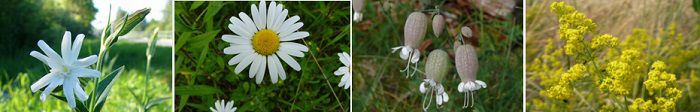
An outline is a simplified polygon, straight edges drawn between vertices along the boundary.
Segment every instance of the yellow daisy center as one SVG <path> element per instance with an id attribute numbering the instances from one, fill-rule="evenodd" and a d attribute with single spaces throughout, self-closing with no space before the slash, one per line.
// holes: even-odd
<path id="1" fill-rule="evenodd" d="M 268 29 L 264 29 L 257 32 L 256 32 L 252 39 L 252 41 L 253 49 L 258 53 L 265 56 L 271 55 L 277 51 L 278 51 L 279 46 L 280 42 L 278 35 L 273 31 Z"/>

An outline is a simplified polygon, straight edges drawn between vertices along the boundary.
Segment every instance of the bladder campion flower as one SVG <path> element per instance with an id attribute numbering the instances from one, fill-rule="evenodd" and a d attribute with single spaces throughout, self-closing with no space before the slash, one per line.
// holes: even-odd
<path id="1" fill-rule="evenodd" d="M 465 94 L 464 103 L 463 108 L 467 108 L 469 104 L 467 98 L 471 101 L 472 106 L 474 105 L 474 101 L 473 92 L 482 88 L 486 88 L 486 83 L 480 80 L 476 80 L 476 76 L 479 66 L 477 57 L 475 49 L 472 45 L 464 44 L 466 45 L 458 45 L 455 51 L 455 64 L 458 73 L 460 77 L 461 81 L 458 86 L 458 91 Z"/>
<path id="2" fill-rule="evenodd" d="M 350 67 L 352 66 L 352 60 L 348 53 L 344 52 L 342 53 L 338 53 L 339 59 L 344 66 L 343 66 L 339 68 L 333 73 L 336 75 L 341 76 L 342 74 L 342 78 L 341 81 L 338 86 L 340 87 L 344 87 L 344 89 L 347 89 L 351 87 L 352 83 L 352 76 Z"/>
<path id="3" fill-rule="evenodd" d="M 304 52 L 309 50 L 307 46 L 290 41 L 292 41 L 308 37 L 310 33 L 303 31 L 297 31 L 303 26 L 303 22 L 298 22 L 300 18 L 297 15 L 287 19 L 288 14 L 288 10 L 283 8 L 282 4 L 276 4 L 273 0 L 267 7 L 264 0 L 260 0 L 258 8 L 255 4 L 251 5 L 251 12 L 252 18 L 245 13 L 240 12 L 238 17 L 231 17 L 229 21 L 233 22 L 227 27 L 237 35 L 223 35 L 222 39 L 232 45 L 224 49 L 224 54 L 234 54 L 235 56 L 229 60 L 228 65 L 237 65 L 235 69 L 235 73 L 239 73 L 250 65 L 248 76 L 251 78 L 255 77 L 257 85 L 261 83 L 267 68 L 269 72 L 272 83 L 278 83 L 278 78 L 285 81 L 286 77 L 286 73 L 282 65 L 282 61 L 286 62 L 292 68 L 297 71 L 301 70 L 301 66 L 290 56 L 299 57 L 304 57 Z"/>
<path id="4" fill-rule="evenodd" d="M 443 16 L 438 13 L 435 15 L 434 16 L 432 20 L 432 24 L 431 24 L 432 26 L 433 34 L 437 37 L 441 36 L 440 35 L 443 31 L 445 24 L 445 20 L 444 16 Z"/>
<path id="5" fill-rule="evenodd" d="M 415 73 L 415 69 L 412 74 L 410 71 L 409 72 L 411 63 L 414 63 L 417 69 L 417 63 L 420 58 L 420 52 L 418 48 L 424 37 L 426 32 L 427 27 L 426 23 L 428 18 L 423 13 L 419 12 L 412 12 L 408 17 L 405 24 L 404 29 L 404 46 L 400 46 L 392 48 L 392 52 L 396 52 L 397 50 L 401 49 L 400 56 L 402 60 L 407 60 L 407 65 L 405 69 L 400 72 L 407 72 L 407 77 L 411 76 Z"/>
<path id="6" fill-rule="evenodd" d="M 36 58 L 51 68 L 49 73 L 30 86 L 33 93 L 40 89 L 46 87 L 39 98 L 44 102 L 46 98 L 58 85 L 63 85 L 63 93 L 70 107 L 73 108 L 76 106 L 75 96 L 81 101 L 87 100 L 88 96 L 80 85 L 79 77 L 92 78 L 100 78 L 100 72 L 96 70 L 87 67 L 97 62 L 97 55 L 91 55 L 85 58 L 78 59 L 83 40 L 85 36 L 82 34 L 77 35 L 75 41 L 71 42 L 71 33 L 66 30 L 61 45 L 61 56 L 51 48 L 42 40 L 38 40 L 38 45 L 44 53 L 44 55 L 36 51 L 32 51 L 30 55 Z"/>
<path id="7" fill-rule="evenodd" d="M 362 9 L 364 5 L 364 0 L 352 0 L 353 8 L 353 21 L 358 22 L 362 21 Z"/>
<path id="8" fill-rule="evenodd" d="M 234 105 L 234 101 L 225 102 L 224 100 L 219 100 L 221 101 L 216 101 L 215 103 L 215 107 L 210 107 L 209 109 L 213 112 L 235 112 L 237 109 L 237 107 L 232 106 Z"/>
<path id="9" fill-rule="evenodd" d="M 441 83 L 444 78 L 447 74 L 450 63 L 448 54 L 444 50 L 439 49 L 431 51 L 427 59 L 425 70 L 426 79 L 419 85 L 419 89 L 421 93 L 423 93 L 430 97 L 425 97 L 423 101 L 423 109 L 427 111 L 430 105 L 430 101 L 432 98 L 433 93 L 436 98 L 436 105 L 439 106 L 448 101 L 449 99 L 447 92 L 445 92 L 444 88 Z M 425 98 L 428 98 L 429 102 L 425 105 Z"/>

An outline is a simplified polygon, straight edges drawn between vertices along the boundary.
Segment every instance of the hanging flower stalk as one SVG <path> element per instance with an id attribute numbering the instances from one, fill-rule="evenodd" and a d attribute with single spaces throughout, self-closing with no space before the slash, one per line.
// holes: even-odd
<path id="1" fill-rule="evenodd" d="M 431 103 L 432 95 L 435 95 L 436 99 L 436 106 L 439 106 L 448 101 L 449 99 L 447 92 L 445 92 L 444 88 L 441 83 L 444 78 L 448 72 L 450 65 L 448 53 L 443 50 L 438 49 L 433 51 L 429 55 L 427 59 L 426 66 L 426 78 L 419 86 L 420 92 L 428 96 L 424 97 L 422 106 L 425 112 L 429 108 Z M 426 105 L 426 98 L 429 101 Z"/>
<path id="2" fill-rule="evenodd" d="M 476 79 L 476 75 L 479 67 L 478 60 L 475 49 L 472 45 L 466 44 L 462 41 L 459 43 L 457 43 L 455 50 L 455 64 L 458 73 L 460 77 L 461 81 L 458 86 L 458 91 L 465 94 L 464 103 L 463 108 L 472 107 L 474 106 L 474 91 L 481 89 L 486 87 L 486 84 L 482 81 Z M 462 36 L 471 37 L 471 30 L 467 27 L 462 27 Z M 468 99 L 472 102 L 470 103 L 466 100 Z M 468 105 L 471 104 L 471 106 Z"/>
<path id="3" fill-rule="evenodd" d="M 410 70 L 410 65 L 415 64 L 416 69 L 418 65 L 416 64 L 420 58 L 420 52 L 418 48 L 424 37 L 426 32 L 427 26 L 427 18 L 424 13 L 418 12 L 414 12 L 409 15 L 406 21 L 404 28 L 404 46 L 400 46 L 392 48 L 392 53 L 397 51 L 397 50 L 401 49 L 400 56 L 402 60 L 407 60 L 407 66 L 401 72 L 407 72 L 406 78 L 413 76 L 416 70 L 412 72 Z"/>

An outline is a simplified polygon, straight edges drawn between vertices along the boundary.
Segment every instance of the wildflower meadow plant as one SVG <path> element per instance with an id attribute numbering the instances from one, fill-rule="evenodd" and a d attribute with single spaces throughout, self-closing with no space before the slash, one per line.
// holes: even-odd
<path id="1" fill-rule="evenodd" d="M 597 30 L 599 26 L 584 14 L 573 7 L 563 2 L 555 2 L 550 4 L 550 11 L 557 15 L 559 23 L 558 35 L 559 39 L 548 39 L 542 53 L 527 64 L 528 82 L 533 82 L 527 87 L 543 87 L 536 90 L 539 96 L 528 98 L 528 105 L 533 105 L 534 110 L 541 110 L 560 111 L 574 109 L 592 109 L 583 111 L 674 111 L 677 106 L 673 105 L 682 98 L 683 88 L 679 87 L 675 74 L 669 73 L 664 60 L 671 60 L 658 55 L 664 52 L 663 47 L 655 44 L 659 40 L 649 36 L 645 30 L 639 29 L 634 29 L 633 34 L 623 39 Z"/>
<path id="2" fill-rule="evenodd" d="M 248 74 L 250 78 L 256 77 L 256 83 L 260 84 L 265 75 L 266 69 L 269 71 L 271 82 L 276 84 L 280 80 L 286 80 L 286 73 L 282 65 L 282 61 L 286 62 L 293 70 L 299 71 L 302 69 L 298 62 L 291 57 L 304 57 L 304 52 L 308 52 L 309 48 L 307 46 L 290 41 L 292 41 L 304 38 L 310 36 L 309 32 L 301 31 L 297 31 L 304 25 L 303 22 L 299 22 L 300 17 L 298 15 L 287 19 L 288 10 L 283 8 L 283 4 L 278 4 L 273 1 L 268 6 L 264 0 L 261 0 L 258 6 L 251 4 L 251 14 L 252 18 L 243 12 L 239 12 L 239 17 L 231 17 L 229 22 L 233 23 L 228 25 L 229 30 L 233 31 L 237 35 L 223 35 L 221 39 L 232 45 L 223 50 L 225 54 L 234 54 L 236 56 L 229 60 L 228 65 L 237 65 L 234 72 L 239 73 L 249 66 L 250 66 Z"/>
<path id="3" fill-rule="evenodd" d="M 51 68 L 47 74 L 30 86 L 33 93 L 43 88 L 40 98 L 44 102 L 48 94 L 69 104 L 67 105 L 77 111 L 83 112 L 94 111 L 100 111 L 106 101 L 112 86 L 119 77 L 124 68 L 124 66 L 112 70 L 111 68 L 103 68 L 104 61 L 110 58 L 106 54 L 117 40 L 117 37 L 125 35 L 139 23 L 150 11 L 150 9 L 141 9 L 116 21 L 114 30 L 109 23 L 105 29 L 104 29 L 100 38 L 100 49 L 99 54 L 89 56 L 78 60 L 78 58 L 85 35 L 81 34 L 77 35 L 74 41 L 70 32 L 66 30 L 61 43 L 60 55 L 50 47 L 42 39 L 37 44 L 44 53 L 43 54 L 33 50 L 30 55 L 36 58 Z M 88 85 L 95 85 L 90 93 L 85 92 L 80 81 L 79 77 L 92 78 Z M 63 96 L 51 94 L 58 86 L 62 86 Z"/>

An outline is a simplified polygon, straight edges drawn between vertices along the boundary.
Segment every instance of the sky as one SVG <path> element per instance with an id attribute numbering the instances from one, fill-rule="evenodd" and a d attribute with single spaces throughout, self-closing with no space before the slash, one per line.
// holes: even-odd
<path id="1" fill-rule="evenodd" d="M 95 20 L 91 21 L 91 25 L 97 29 L 102 29 L 106 26 L 107 22 L 107 16 L 109 16 L 110 4 L 112 5 L 112 12 L 111 18 L 112 20 L 116 19 L 116 15 L 117 9 L 121 9 L 127 11 L 125 12 L 131 13 L 137 10 L 145 8 L 151 8 L 151 12 L 146 16 L 145 20 L 149 21 L 153 19 L 163 21 L 165 15 L 163 11 L 166 7 L 166 3 L 168 3 L 168 0 L 93 0 L 94 5 L 98 10 L 95 16 Z"/>

